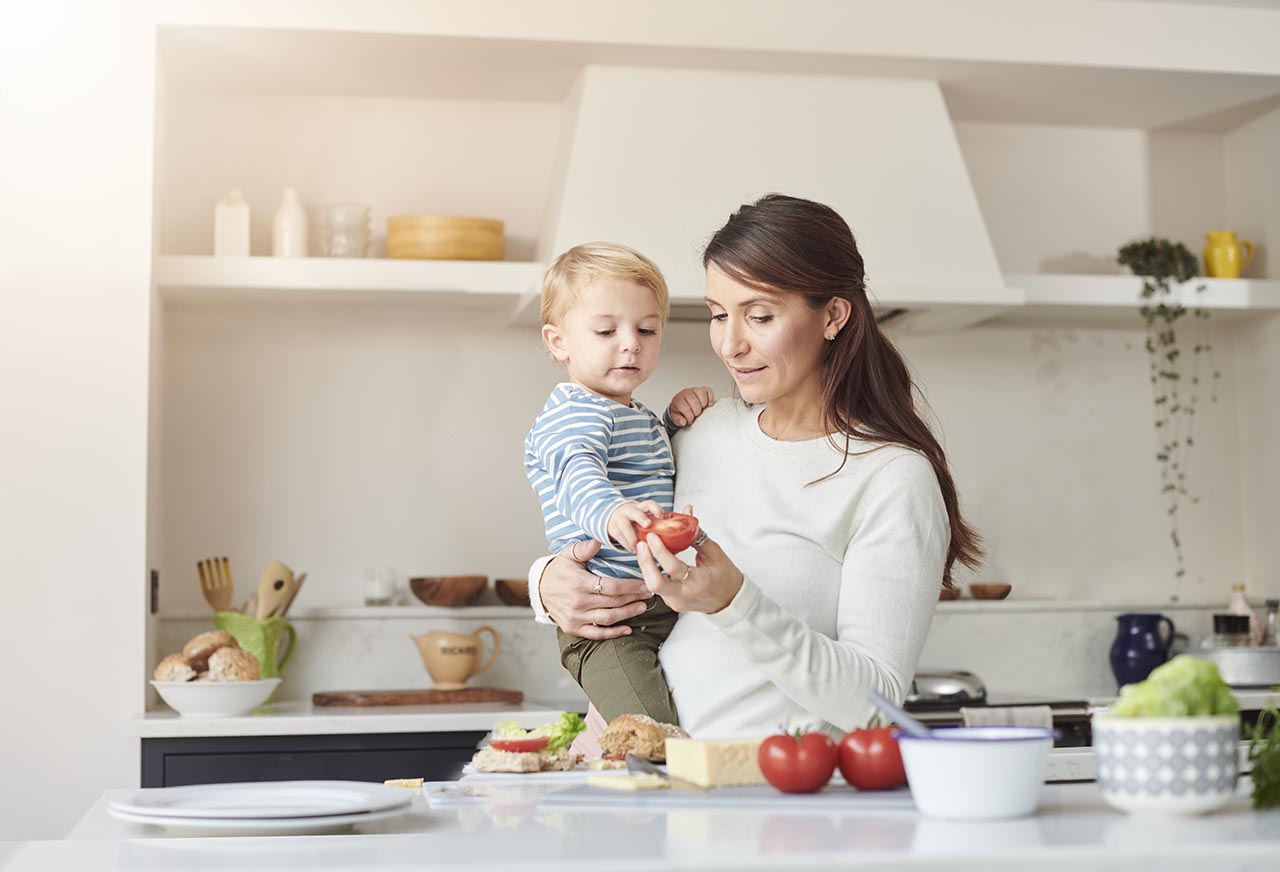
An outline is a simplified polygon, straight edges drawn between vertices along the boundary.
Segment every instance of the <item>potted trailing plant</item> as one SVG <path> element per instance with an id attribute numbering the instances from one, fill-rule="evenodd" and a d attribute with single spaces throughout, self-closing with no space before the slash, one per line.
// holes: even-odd
<path id="1" fill-rule="evenodd" d="M 1208 332 L 1209 311 L 1196 305 L 1188 309 L 1175 294 L 1175 288 L 1199 275 L 1198 260 L 1185 245 L 1162 238 L 1150 238 L 1126 244 L 1118 251 L 1118 262 L 1143 279 L 1140 312 L 1146 327 L 1145 349 L 1148 361 L 1158 448 L 1155 456 L 1159 465 L 1161 493 L 1166 499 L 1171 541 L 1175 559 L 1175 587 L 1171 599 L 1176 600 L 1185 570 L 1179 511 L 1184 502 L 1198 503 L 1187 487 L 1188 462 L 1194 443 L 1195 415 L 1206 392 L 1209 402 L 1217 402 L 1216 386 L 1221 373 L 1214 367 Z M 1182 319 L 1189 315 L 1193 321 L 1189 329 Z M 1206 285 L 1199 283 L 1194 290 L 1202 294 Z M 1201 375 L 1208 371 L 1207 385 Z"/>

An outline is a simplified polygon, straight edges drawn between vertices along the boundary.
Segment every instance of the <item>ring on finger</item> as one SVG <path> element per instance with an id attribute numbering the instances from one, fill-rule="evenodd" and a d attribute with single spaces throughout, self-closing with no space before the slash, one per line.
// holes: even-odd
<path id="1" fill-rule="evenodd" d="M 672 579 L 678 582 L 683 582 L 687 580 L 691 573 L 692 569 L 693 568 L 684 563 L 684 573 L 678 578 L 674 578 Z"/>
<path id="2" fill-rule="evenodd" d="M 598 595 L 602 594 L 602 578 L 597 577 L 593 586 L 592 591 L 593 593 Z"/>
<path id="3" fill-rule="evenodd" d="M 699 529 L 699 530 L 692 542 L 692 546 L 696 548 L 699 547 L 705 543 L 708 537 L 704 529 Z"/>

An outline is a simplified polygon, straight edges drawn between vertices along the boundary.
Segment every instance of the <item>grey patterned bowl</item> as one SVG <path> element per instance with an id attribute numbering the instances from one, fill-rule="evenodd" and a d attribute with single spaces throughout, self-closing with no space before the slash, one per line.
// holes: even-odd
<path id="1" fill-rule="evenodd" d="M 1206 813 L 1222 806 L 1233 796 L 1238 776 L 1238 715 L 1177 718 L 1117 718 L 1104 713 L 1092 717 L 1093 744 L 1097 763 L 1097 781 L 1107 803 L 1123 811 L 1162 815 L 1189 815 Z"/>

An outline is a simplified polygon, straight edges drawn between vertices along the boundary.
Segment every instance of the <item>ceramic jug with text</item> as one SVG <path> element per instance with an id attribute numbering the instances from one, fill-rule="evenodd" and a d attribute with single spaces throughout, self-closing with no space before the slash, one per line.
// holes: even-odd
<path id="1" fill-rule="evenodd" d="M 488 670 L 493 665 L 500 649 L 500 635 L 488 625 L 477 628 L 471 635 L 438 631 L 411 637 L 417 646 L 423 662 L 437 689 L 446 690 L 464 689 L 469 679 Z M 480 636 L 484 633 L 490 634 L 493 652 L 482 662 L 483 645 Z"/>
<path id="2" fill-rule="evenodd" d="M 1220 230 L 1206 232 L 1206 245 L 1203 252 L 1203 257 L 1207 276 L 1218 278 L 1239 278 L 1243 269 L 1250 263 L 1254 255 L 1254 245 L 1246 240 L 1237 240 L 1235 231 Z"/>
<path id="3" fill-rule="evenodd" d="M 1122 686 L 1144 680 L 1154 668 L 1168 660 L 1175 633 L 1175 626 L 1169 618 L 1163 615 L 1151 613 L 1128 613 L 1117 616 L 1118 629 L 1110 651 L 1110 664 L 1118 685 Z M 1167 634 L 1161 635 L 1161 627 L 1167 627 Z"/>

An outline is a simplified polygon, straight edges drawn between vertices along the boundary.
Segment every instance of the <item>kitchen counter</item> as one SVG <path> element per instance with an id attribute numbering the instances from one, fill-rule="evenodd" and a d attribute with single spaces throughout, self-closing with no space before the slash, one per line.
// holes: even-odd
<path id="1" fill-rule="evenodd" d="M 562 711 L 578 709 L 576 705 L 565 707 L 527 700 L 519 704 L 487 703 L 378 707 L 316 707 L 305 701 L 289 701 L 267 705 L 246 716 L 225 718 L 183 717 L 167 708 L 147 712 L 134 718 L 130 724 L 131 734 L 141 738 L 176 738 L 438 732 L 488 731 L 499 721 L 513 721 L 528 729 L 557 719 Z"/>
<path id="2" fill-rule="evenodd" d="M 0 868 L 8 872 L 57 869 L 110 870 L 198 869 L 243 872 L 254 869 L 496 869 L 600 870 L 801 868 L 946 869 L 950 872 L 1001 869 L 1130 869 L 1158 861 L 1160 870 L 1268 868 L 1280 843 L 1280 811 L 1252 812 L 1245 779 L 1235 800 L 1221 812 L 1203 817 L 1162 819 L 1128 816 L 1108 808 L 1093 784 L 1046 785 L 1037 815 L 1015 820 L 969 823 L 929 820 L 909 810 L 792 811 L 785 807 L 747 810 L 585 809 L 539 805 L 540 788 L 513 788 L 466 807 L 433 807 L 417 797 L 412 813 L 392 821 L 370 824 L 366 832 L 328 836 L 232 838 L 173 838 L 107 817 L 106 802 L 128 790 L 107 791 L 63 841 L 0 844 Z"/>

